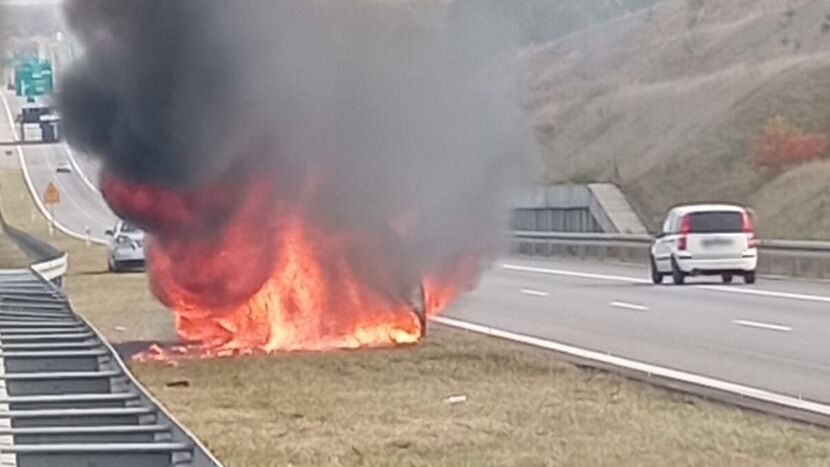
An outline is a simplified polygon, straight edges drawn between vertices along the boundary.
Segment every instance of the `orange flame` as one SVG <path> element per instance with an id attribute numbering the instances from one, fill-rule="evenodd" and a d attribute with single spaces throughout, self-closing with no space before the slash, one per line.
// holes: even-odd
<path id="1" fill-rule="evenodd" d="M 167 349 L 156 346 L 138 356 L 137 360 L 166 361 L 191 357 L 213 357 L 282 351 L 350 349 L 408 345 L 418 343 L 424 333 L 422 318 L 437 314 L 447 306 L 466 285 L 461 279 L 474 277 L 478 262 L 472 260 L 460 261 L 450 270 L 426 275 L 421 281 L 421 303 L 412 302 L 413 291 L 397 290 L 395 275 L 383 270 L 385 262 L 357 256 L 372 250 L 365 247 L 371 239 L 354 232 L 327 233 L 304 219 L 296 208 L 268 202 L 273 194 L 267 183 L 251 183 L 244 202 L 217 234 L 176 236 L 164 230 L 166 214 L 158 214 L 152 201 L 154 190 L 141 185 L 137 191 L 121 181 L 110 179 L 105 186 L 108 199 L 116 206 L 125 206 L 133 218 L 144 217 L 148 209 L 154 220 L 162 219 L 162 225 L 149 243 L 148 258 L 152 290 L 174 313 L 177 333 L 186 344 Z M 193 218 L 186 195 L 159 190 L 166 204 L 175 207 L 174 217 L 181 212 Z M 131 205 L 136 192 L 142 195 Z M 417 289 L 418 283 L 405 285 Z"/>
<path id="2" fill-rule="evenodd" d="M 349 266 L 341 260 L 326 262 L 334 267 L 335 271 L 323 271 L 319 253 L 336 254 L 335 241 L 325 242 L 308 229 L 297 219 L 291 219 L 280 237 L 280 255 L 273 267 L 273 272 L 262 287 L 243 304 L 225 310 L 194 306 L 182 297 L 174 299 L 173 308 L 176 314 L 177 331 L 184 340 L 199 342 L 209 349 L 222 353 L 260 351 L 325 350 L 339 348 L 372 347 L 414 343 L 419 340 L 421 329 L 410 305 L 403 303 L 388 303 L 354 281 Z M 160 250 L 154 250 L 153 263 L 154 274 L 164 276 L 171 259 Z"/>
<path id="3" fill-rule="evenodd" d="M 425 306 L 427 316 L 436 316 L 446 309 L 461 293 L 472 289 L 475 285 L 480 267 L 478 256 L 471 255 L 454 262 L 451 267 L 438 274 L 434 274 L 424 278 L 422 286 L 424 290 Z"/>

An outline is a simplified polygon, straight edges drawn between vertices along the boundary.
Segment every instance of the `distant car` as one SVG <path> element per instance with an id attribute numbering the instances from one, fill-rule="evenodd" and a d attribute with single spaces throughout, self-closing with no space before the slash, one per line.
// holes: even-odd
<path id="1" fill-rule="evenodd" d="M 145 233 L 141 230 L 129 223 L 122 220 L 119 220 L 113 230 L 107 230 L 106 234 L 111 237 L 108 250 L 108 268 L 110 272 L 119 272 L 129 270 L 143 270 L 145 267 Z"/>
<path id="2" fill-rule="evenodd" d="M 756 270 L 758 259 L 758 243 L 753 224 L 752 214 L 741 206 L 721 204 L 678 206 L 669 212 L 660 233 L 655 240 L 651 248 L 651 274 L 654 284 L 660 284 L 666 276 L 671 276 L 675 285 L 682 285 L 688 276 L 721 276 L 723 282 L 728 284 L 733 281 L 734 276 L 742 276 L 746 284 L 753 284 L 756 280 Z"/>
<path id="3" fill-rule="evenodd" d="M 56 173 L 61 173 L 68 174 L 72 173 L 72 167 L 70 163 L 68 162 L 62 162 L 57 165 L 56 169 Z"/>

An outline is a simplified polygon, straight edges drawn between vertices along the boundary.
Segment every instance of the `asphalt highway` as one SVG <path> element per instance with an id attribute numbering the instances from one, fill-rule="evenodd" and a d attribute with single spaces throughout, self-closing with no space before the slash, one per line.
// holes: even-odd
<path id="1" fill-rule="evenodd" d="M 446 313 L 449 317 L 533 337 L 537 337 L 647 363 L 825 403 L 830 402 L 830 290 L 828 284 L 795 280 L 761 280 L 754 286 L 737 285 L 724 286 L 711 279 L 691 279 L 688 286 L 655 286 L 649 283 L 646 268 L 595 263 L 507 258 L 496 264 L 482 279 L 477 290 L 463 298 Z"/>

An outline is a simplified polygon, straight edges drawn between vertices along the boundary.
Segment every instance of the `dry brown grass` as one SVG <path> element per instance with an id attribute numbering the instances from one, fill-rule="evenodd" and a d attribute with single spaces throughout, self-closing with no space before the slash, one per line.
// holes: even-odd
<path id="1" fill-rule="evenodd" d="M 157 364 L 132 365 L 138 376 L 180 419 L 199 434 L 228 466 L 327 466 L 350 465 L 383 466 L 720 466 L 824 466 L 830 464 L 830 438 L 826 432 L 720 406 L 635 383 L 613 375 L 586 371 L 558 361 L 551 353 L 480 336 L 435 327 L 427 343 L 414 349 L 299 355 L 186 362 L 175 368 Z M 466 395 L 467 403 L 451 406 L 443 401 L 451 395 Z M 189 380 L 189 388 L 169 388 L 167 382 Z"/>
<path id="2" fill-rule="evenodd" d="M 31 261 L 26 256 L 17 246 L 4 232 L 2 226 L 0 226 L 0 269 L 22 269 L 28 267 Z"/>
<path id="3" fill-rule="evenodd" d="M 613 375 L 588 371 L 560 362 L 549 352 L 435 326 L 425 345 L 409 349 L 284 355 L 180 363 L 176 368 L 160 364 L 132 364 L 140 380 L 183 422 L 192 428 L 229 467 L 364 465 L 368 466 L 735 466 L 830 466 L 830 435 L 824 431 L 717 405 L 626 380 Z M 3 210 L 15 224 L 69 252 L 72 265 L 66 284 L 76 309 L 116 341 L 152 338 L 166 340 L 172 333 L 169 315 L 147 294 L 144 275 L 105 275 L 104 250 L 58 235 L 50 239 L 42 219 L 31 220 L 31 202 L 17 171 L 1 171 Z M 451 395 L 466 395 L 467 402 L 450 406 L 443 401 Z M 173 382 L 188 381 L 189 387 L 168 387 Z M 127 332 L 115 332 L 115 326 L 126 326 Z"/>
<path id="4" fill-rule="evenodd" d="M 28 267 L 31 262 L 24 253 L 4 231 L 1 223 L 0 225 L 0 269 L 20 269 Z M 2 190 L 0 190 L 0 208 L 3 204 L 2 197 Z M 0 212 L 0 220 L 2 220 L 2 212 Z"/>

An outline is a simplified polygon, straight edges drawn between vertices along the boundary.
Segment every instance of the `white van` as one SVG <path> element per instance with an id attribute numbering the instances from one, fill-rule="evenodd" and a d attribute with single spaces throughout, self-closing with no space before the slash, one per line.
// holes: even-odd
<path id="1" fill-rule="evenodd" d="M 746 284 L 753 284 L 756 279 L 756 270 L 758 258 L 757 239 L 753 225 L 751 212 L 741 206 L 720 204 L 678 206 L 669 212 L 660 233 L 655 240 L 651 248 L 651 274 L 654 284 L 661 284 L 665 276 L 671 276 L 675 284 L 682 285 L 688 276 L 709 275 L 720 275 L 724 283 L 731 283 L 735 275 L 742 276 Z"/>

